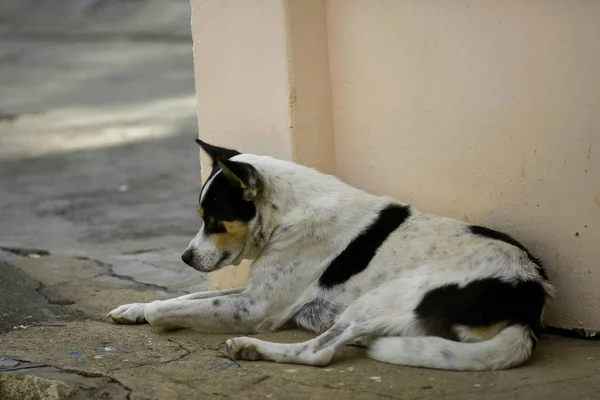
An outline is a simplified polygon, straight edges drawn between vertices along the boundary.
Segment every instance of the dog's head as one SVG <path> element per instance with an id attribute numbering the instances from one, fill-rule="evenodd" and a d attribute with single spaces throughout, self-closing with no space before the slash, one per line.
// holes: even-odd
<path id="1" fill-rule="evenodd" d="M 204 272 L 214 271 L 232 264 L 238 264 L 243 258 L 253 258 L 260 245 L 255 238 L 260 237 L 261 226 L 257 204 L 264 188 L 264 181 L 258 170 L 251 164 L 236 160 L 242 154 L 234 150 L 217 147 L 196 139 L 197 143 L 212 160 L 212 171 L 200 191 L 198 210 L 203 222 L 202 227 L 182 255 L 182 260 L 194 269 Z"/>

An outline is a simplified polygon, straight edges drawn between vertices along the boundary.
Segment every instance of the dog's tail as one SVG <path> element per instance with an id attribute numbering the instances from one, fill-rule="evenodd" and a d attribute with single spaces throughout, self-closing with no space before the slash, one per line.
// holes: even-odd
<path id="1" fill-rule="evenodd" d="M 505 369 L 518 366 L 528 360 L 532 353 L 537 340 L 530 328 L 522 325 L 513 325 L 504 329 L 491 339 L 479 342 L 472 343 L 457 342 L 437 337 L 384 337 L 374 340 L 369 347 L 368 353 L 371 358 L 388 363 L 411 366 L 450 370 L 469 370 L 476 371 Z"/>

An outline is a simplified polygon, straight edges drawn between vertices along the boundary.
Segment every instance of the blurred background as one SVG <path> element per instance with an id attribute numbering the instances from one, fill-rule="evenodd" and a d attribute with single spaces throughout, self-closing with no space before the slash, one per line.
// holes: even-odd
<path id="1" fill-rule="evenodd" d="M 185 292 L 205 288 L 205 277 L 182 264 L 179 257 L 198 227 L 195 206 L 201 182 L 197 146 L 194 142 L 197 131 L 189 0 L 0 0 L 0 248 L 26 253 L 41 250 L 56 254 L 83 256 L 112 265 L 116 273 L 142 282 Z"/>

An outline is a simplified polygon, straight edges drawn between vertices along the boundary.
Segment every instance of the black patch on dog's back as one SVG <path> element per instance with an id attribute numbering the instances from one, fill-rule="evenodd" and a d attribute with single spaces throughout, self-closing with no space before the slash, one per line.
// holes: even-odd
<path id="1" fill-rule="evenodd" d="M 519 248 L 520 249 L 525 252 L 529 260 L 535 264 L 537 270 L 540 275 L 544 280 L 548 280 L 547 275 L 544 269 L 540 259 L 535 257 L 520 243 L 512 237 L 510 235 L 497 231 L 484 227 L 476 225 L 471 225 L 467 228 L 472 234 L 492 239 L 501 241 Z"/>
<path id="2" fill-rule="evenodd" d="M 536 281 L 519 281 L 511 283 L 495 278 L 486 278 L 470 282 L 462 287 L 455 283 L 441 286 L 427 292 L 414 311 L 419 319 L 426 334 L 441 337 L 452 340 L 459 340 L 451 327 L 458 325 L 462 325 L 470 327 L 486 327 L 497 323 L 506 321 L 510 324 L 519 324 L 528 326 L 537 337 L 541 328 L 541 314 L 545 301 L 545 292 L 541 283 Z"/>
<path id="3" fill-rule="evenodd" d="M 330 288 L 336 285 L 343 283 L 366 268 L 374 257 L 378 249 L 391 233 L 397 229 L 411 214 L 410 207 L 396 204 L 392 204 L 381 210 L 376 220 L 350 242 L 346 248 L 333 260 L 319 279 L 319 285 L 326 288 Z"/>

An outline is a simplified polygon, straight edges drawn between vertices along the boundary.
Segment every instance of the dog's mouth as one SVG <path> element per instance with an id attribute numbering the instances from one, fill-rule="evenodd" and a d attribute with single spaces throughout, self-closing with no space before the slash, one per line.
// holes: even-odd
<path id="1" fill-rule="evenodd" d="M 231 253 L 228 251 L 224 251 L 217 263 L 216 262 L 215 268 L 221 268 L 226 265 L 223 264 L 231 257 Z"/>
<path id="2" fill-rule="evenodd" d="M 187 264 L 194 269 L 200 272 L 204 272 L 206 273 L 215 271 L 220 269 L 228 265 L 228 261 L 231 257 L 231 252 L 225 250 L 222 254 L 218 260 L 215 264 L 211 266 L 207 266 L 203 264 L 194 262 Z"/>

